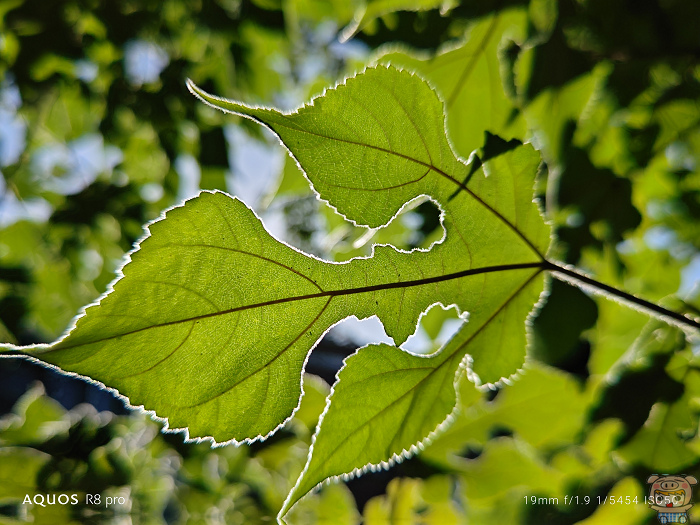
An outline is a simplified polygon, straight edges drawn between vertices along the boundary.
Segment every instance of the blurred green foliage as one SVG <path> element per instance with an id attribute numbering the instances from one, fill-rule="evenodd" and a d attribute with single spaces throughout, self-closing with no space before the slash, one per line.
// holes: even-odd
<path id="1" fill-rule="evenodd" d="M 212 448 L 207 444 L 184 444 L 176 435 L 159 433 L 160 426 L 137 412 L 124 417 L 96 412 L 92 406 L 83 404 L 68 412 L 45 394 L 40 383 L 28 391 L 0 424 L 0 500 L 4 510 L 0 523 L 18 523 L 30 518 L 39 523 L 124 523 L 124 518 L 132 515 L 135 523 L 263 523 L 272 521 L 288 490 L 303 466 L 310 438 L 328 392 L 327 384 L 313 378 L 306 382 L 307 394 L 300 412 L 282 439 L 257 451 L 245 446 Z M 352 497 L 344 486 L 333 486 L 306 500 L 296 511 L 304 524 L 328 521 L 351 523 L 356 515 Z M 20 504 L 28 493 L 32 499 L 36 493 L 76 495 L 76 503 L 69 505 Z M 101 505 L 86 501 L 86 496 L 101 494 Z M 123 498 L 122 504 L 105 505 L 108 497 Z"/>
<path id="2" fill-rule="evenodd" d="M 278 235 L 303 250 L 337 261 L 367 254 L 373 243 L 390 243 L 402 248 L 425 247 L 441 235 L 436 209 L 430 202 L 416 203 L 388 228 L 370 232 L 353 226 L 314 199 L 296 166 L 253 124 L 226 117 L 198 103 L 185 91 L 185 78 L 223 96 L 290 109 L 368 63 L 389 62 L 414 70 L 432 82 L 448 104 L 448 124 L 455 149 L 465 158 L 484 142 L 468 123 L 473 114 L 484 131 L 533 142 L 545 158 L 536 190 L 557 233 L 556 257 L 592 272 L 601 280 L 690 315 L 700 314 L 700 3 L 680 0 L 491 0 L 479 2 L 264 0 L 70 1 L 0 0 L 0 338 L 22 344 L 53 341 L 78 310 L 106 290 L 123 255 L 142 234 L 142 225 L 199 188 L 241 191 L 252 186 L 244 156 L 257 147 L 262 159 L 255 167 L 271 172 L 249 202 Z M 291 522 L 442 523 L 653 523 L 657 517 L 643 505 L 597 505 L 606 495 L 643 497 L 648 475 L 669 471 L 700 476 L 698 341 L 628 308 L 554 282 L 549 300 L 533 323 L 529 365 L 520 379 L 494 392 L 480 392 L 467 382 L 461 392 L 462 411 L 452 427 L 401 472 L 412 475 L 391 480 L 368 474 L 348 486 L 379 485 L 360 511 L 345 485 L 332 485 L 302 501 Z M 27 392 L 0 424 L 0 523 L 253 523 L 271 520 L 305 461 L 309 440 L 329 387 L 313 381 L 297 419 L 271 441 L 252 447 L 210 449 L 207 444 L 183 444 L 181 436 L 158 433 L 159 425 L 138 412 L 118 417 L 83 406 L 67 411 L 35 387 Z M 22 505 L 24 495 L 56 492 L 126 497 L 129 505 L 112 507 Z M 449 314 L 434 308 L 424 319 L 424 331 L 433 340 Z M 590 497 L 591 504 L 563 504 L 566 496 Z M 0 362 L 4 383 L 11 380 L 10 369 Z M 548 503 L 530 504 L 533 496 Z"/>

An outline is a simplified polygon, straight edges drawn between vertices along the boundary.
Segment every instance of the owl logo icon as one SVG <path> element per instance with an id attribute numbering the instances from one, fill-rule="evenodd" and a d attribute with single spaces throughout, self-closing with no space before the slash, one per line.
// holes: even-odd
<path id="1" fill-rule="evenodd" d="M 657 518 L 661 524 L 674 523 L 689 523 L 688 511 L 693 505 L 691 501 L 692 497 L 692 485 L 696 485 L 698 482 L 696 478 L 692 476 L 676 475 L 668 475 L 662 476 L 654 474 L 647 479 L 647 483 L 651 485 L 650 489 L 649 506 L 657 512 Z"/>

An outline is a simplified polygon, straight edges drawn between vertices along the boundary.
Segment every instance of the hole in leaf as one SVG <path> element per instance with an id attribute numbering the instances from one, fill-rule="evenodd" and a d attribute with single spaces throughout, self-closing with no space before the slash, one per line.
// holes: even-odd
<path id="1" fill-rule="evenodd" d="M 455 307 L 451 306 L 446 308 L 438 302 L 430 307 L 422 314 L 419 320 L 418 326 L 414 334 L 410 336 L 400 348 L 414 354 L 425 355 L 430 354 L 436 351 L 451 339 L 460 328 L 464 321 L 459 316 Z"/>
<path id="2" fill-rule="evenodd" d="M 495 439 L 501 437 L 513 437 L 513 431 L 507 427 L 499 425 L 495 425 L 489 433 L 489 439 Z"/>
<path id="3" fill-rule="evenodd" d="M 473 447 L 468 444 L 465 448 L 460 451 L 457 455 L 466 459 L 471 460 L 476 459 L 482 455 L 483 449 L 479 447 Z"/>
<path id="4" fill-rule="evenodd" d="M 345 344 L 352 343 L 358 346 L 363 346 L 372 343 L 386 343 L 394 346 L 394 340 L 387 335 L 383 325 L 377 316 L 373 316 L 365 319 L 360 320 L 354 316 L 350 316 L 336 325 L 328 332 L 327 337 L 339 344 Z"/>

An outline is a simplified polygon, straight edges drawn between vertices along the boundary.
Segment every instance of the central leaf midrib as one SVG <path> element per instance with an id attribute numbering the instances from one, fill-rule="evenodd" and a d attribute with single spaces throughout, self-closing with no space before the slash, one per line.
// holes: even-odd
<path id="1" fill-rule="evenodd" d="M 384 148 L 376 145 L 358 142 L 347 139 L 337 137 L 333 137 L 287 124 L 285 121 L 276 121 L 275 124 L 279 125 L 291 130 L 330 140 L 338 141 L 346 144 L 369 148 L 407 160 L 418 164 L 431 170 L 450 181 L 466 192 L 512 230 L 542 261 L 544 257 L 530 240 L 513 224 L 505 217 L 482 199 L 463 183 L 436 166 L 431 162 L 429 163 L 402 153 Z M 270 127 L 273 125 L 260 120 L 265 125 Z M 387 189 L 385 188 L 380 188 L 374 191 Z M 290 148 L 289 151 L 296 157 Z"/>
<path id="2" fill-rule="evenodd" d="M 76 344 L 56 347 L 52 349 L 56 351 L 69 349 L 102 342 L 152 329 L 215 317 L 246 310 L 290 302 L 327 297 L 332 297 L 357 294 L 399 288 L 405 288 L 430 284 L 486 273 L 502 271 L 529 269 L 543 269 L 543 264 L 538 262 L 500 265 L 471 269 L 453 273 L 408 281 L 387 283 L 354 288 L 327 291 L 297 296 L 275 299 L 249 305 L 245 305 L 216 312 L 209 313 L 177 320 L 154 324 L 141 328 L 103 338 Z"/>

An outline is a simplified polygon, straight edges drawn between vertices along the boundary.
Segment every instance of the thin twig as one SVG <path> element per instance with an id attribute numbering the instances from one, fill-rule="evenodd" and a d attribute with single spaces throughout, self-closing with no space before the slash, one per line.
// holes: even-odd
<path id="1" fill-rule="evenodd" d="M 543 269 L 553 272 L 554 276 L 573 283 L 582 285 L 604 295 L 610 295 L 617 299 L 672 321 L 684 327 L 694 328 L 700 331 L 700 322 L 677 312 L 671 311 L 656 304 L 637 297 L 627 292 L 620 290 L 591 278 L 576 271 L 554 263 L 550 261 L 543 261 Z"/>

